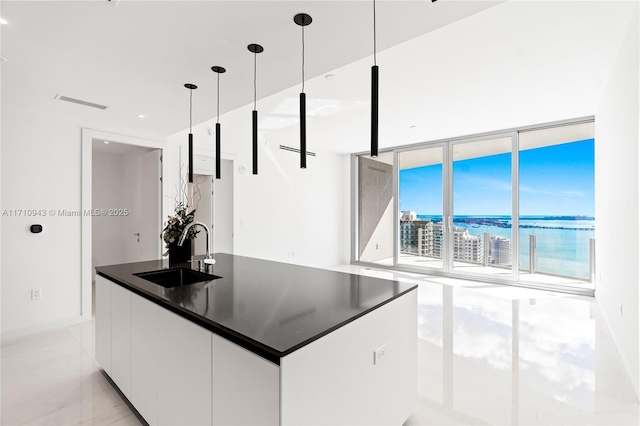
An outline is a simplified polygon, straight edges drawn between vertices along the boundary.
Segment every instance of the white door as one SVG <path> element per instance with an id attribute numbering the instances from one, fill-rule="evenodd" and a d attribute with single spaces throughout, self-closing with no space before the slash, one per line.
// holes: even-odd
<path id="1" fill-rule="evenodd" d="M 233 253 L 233 182 L 234 178 L 233 161 L 221 159 L 221 179 L 214 179 L 214 192 L 214 246 L 215 252 Z"/>
<path id="2" fill-rule="evenodd" d="M 196 210 L 194 220 L 206 224 L 210 231 L 213 229 L 213 212 L 212 195 L 213 191 L 212 176 L 208 175 L 195 174 L 194 179 L 197 185 L 196 195 L 194 196 L 195 202 L 194 206 Z M 194 254 L 198 255 L 206 253 L 206 232 L 200 227 L 196 227 L 199 232 L 194 242 Z M 214 253 L 213 247 L 210 247 L 210 252 Z"/>
<path id="3" fill-rule="evenodd" d="M 161 221 L 160 217 L 161 207 L 161 150 L 157 149 L 149 151 L 145 149 L 136 151 L 125 156 L 124 167 L 125 183 L 124 187 L 125 199 L 125 204 L 128 208 L 128 213 L 125 217 L 126 224 L 124 228 L 124 250 L 126 262 L 133 262 L 158 259 L 162 250 L 160 237 L 161 227 Z"/>

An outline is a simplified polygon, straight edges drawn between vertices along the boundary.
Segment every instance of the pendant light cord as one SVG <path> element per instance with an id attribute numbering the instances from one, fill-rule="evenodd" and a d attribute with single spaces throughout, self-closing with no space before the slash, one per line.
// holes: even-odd
<path id="1" fill-rule="evenodd" d="M 257 89 L 257 52 L 258 51 L 254 52 L 254 110 L 256 110 Z"/>
<path id="2" fill-rule="evenodd" d="M 302 76 L 302 91 L 304 94 L 305 76 L 305 51 L 304 30 L 304 26 L 302 26 Z"/>
<path id="3" fill-rule="evenodd" d="M 190 89 L 190 106 L 189 115 L 190 129 L 190 133 L 192 133 L 192 89 Z"/>
<path id="4" fill-rule="evenodd" d="M 377 1 L 373 0 L 373 39 L 374 61 L 374 65 L 377 65 L 377 56 L 376 58 L 377 52 L 376 31 L 376 2 Z"/>
<path id="5" fill-rule="evenodd" d="M 220 96 L 220 73 L 216 73 L 218 74 L 217 77 L 217 118 L 216 123 L 219 123 L 219 114 Z"/>

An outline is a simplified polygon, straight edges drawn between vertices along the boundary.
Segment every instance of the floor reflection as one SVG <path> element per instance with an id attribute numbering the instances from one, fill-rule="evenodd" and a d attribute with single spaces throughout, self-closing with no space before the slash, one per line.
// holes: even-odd
<path id="1" fill-rule="evenodd" d="M 525 289 L 456 282 L 451 285 L 411 277 L 419 286 L 418 327 L 419 374 L 418 381 L 418 408 L 405 424 L 523 424 L 638 424 L 640 419 L 637 399 L 623 370 L 609 336 L 603 328 L 593 299 Z M 401 280 L 407 277 L 395 276 Z"/>

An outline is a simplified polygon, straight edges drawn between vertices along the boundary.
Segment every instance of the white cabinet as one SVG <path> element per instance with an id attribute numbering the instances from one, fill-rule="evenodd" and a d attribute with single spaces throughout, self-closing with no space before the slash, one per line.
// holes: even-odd
<path id="1" fill-rule="evenodd" d="M 270 362 L 239 346 L 213 333 L 213 424 L 229 426 L 242 425 L 253 425 L 274 426 L 279 424 L 280 408 L 280 373 L 279 366 Z"/>
<path id="2" fill-rule="evenodd" d="M 131 399 L 131 292 L 119 285 L 112 285 L 111 292 L 111 371 L 110 375 L 112 379 L 127 398 Z"/>
<path id="3" fill-rule="evenodd" d="M 110 281 L 98 275 L 96 277 L 96 285 L 95 289 L 96 293 L 95 312 L 95 357 L 97 362 L 107 374 L 111 375 L 111 289 L 113 285 Z"/>
<path id="4" fill-rule="evenodd" d="M 279 366 L 110 281 L 98 276 L 96 280 L 96 359 L 149 425 L 256 425 L 367 424 L 402 424 L 412 411 L 416 400 L 417 330 L 417 291 L 411 291 L 282 358 Z M 374 352 L 383 347 L 385 356 L 374 363 Z"/>
<path id="5" fill-rule="evenodd" d="M 158 368 L 158 319 L 160 307 L 138 295 L 131 293 L 131 396 L 130 400 L 149 425 L 154 426 L 158 424 L 158 398 L 157 389 L 158 383 L 157 378 L 159 373 Z"/>
<path id="6" fill-rule="evenodd" d="M 165 309 L 160 309 L 158 317 L 158 371 L 157 375 L 158 385 L 158 425 L 212 425 L 212 393 L 211 332 Z"/>
<path id="7" fill-rule="evenodd" d="M 406 421 L 415 406 L 417 394 L 417 290 L 413 290 L 282 358 L 280 367 L 281 405 L 280 424 L 284 426 L 327 425 L 400 425 Z M 384 356 L 374 363 L 374 352 L 384 347 Z"/>
<path id="8" fill-rule="evenodd" d="M 122 392 L 150 425 L 212 425 L 212 335 L 209 331 L 98 275 L 96 282 L 96 360 Z"/>

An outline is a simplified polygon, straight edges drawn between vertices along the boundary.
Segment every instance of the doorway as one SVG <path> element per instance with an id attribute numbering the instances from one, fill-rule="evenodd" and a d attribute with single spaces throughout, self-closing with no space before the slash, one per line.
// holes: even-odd
<path id="1" fill-rule="evenodd" d="M 160 237 L 161 230 L 162 192 L 162 142 L 84 129 L 82 133 L 82 240 L 81 285 L 82 295 L 81 312 L 83 319 L 90 320 L 93 314 L 93 286 L 95 266 L 155 259 L 161 258 L 162 248 Z"/>
<path id="2" fill-rule="evenodd" d="M 221 179 L 215 179 L 215 173 L 213 163 L 209 157 L 201 155 L 194 155 L 194 180 L 196 184 L 196 189 L 194 196 L 195 220 L 206 224 L 212 232 L 210 253 L 233 253 L 233 187 L 234 183 L 233 168 L 233 160 L 221 159 Z M 194 254 L 202 254 L 206 253 L 206 241 L 202 238 L 196 238 L 194 242 Z M 207 163 L 213 167 L 206 167 Z"/>
<path id="3" fill-rule="evenodd" d="M 143 261 L 157 259 L 160 241 L 159 237 L 160 219 L 159 207 L 161 190 L 161 150 L 117 143 L 111 141 L 93 140 L 92 160 L 93 164 L 92 195 L 92 203 L 94 214 L 92 224 L 92 267 L 113 264 Z"/>

